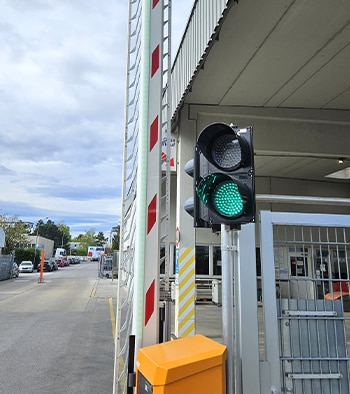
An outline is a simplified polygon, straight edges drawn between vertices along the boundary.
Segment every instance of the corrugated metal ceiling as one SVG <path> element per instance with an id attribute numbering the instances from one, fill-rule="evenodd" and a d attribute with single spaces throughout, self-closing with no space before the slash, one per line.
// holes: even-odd
<path id="1" fill-rule="evenodd" d="M 350 165 L 350 2 L 346 0 L 334 2 L 323 0 L 266 0 L 262 1 L 250 0 L 240 0 L 238 5 L 231 1 L 225 15 L 216 30 L 216 36 L 211 38 L 207 31 L 189 28 L 182 43 L 184 47 L 190 42 L 198 40 L 203 42 L 203 33 L 209 42 L 206 52 L 200 58 L 192 59 L 193 55 L 187 51 L 182 53 L 180 47 L 174 71 L 183 90 L 174 93 L 174 108 L 181 103 L 196 105 L 225 106 L 229 108 L 271 109 L 280 110 L 300 109 L 307 118 L 307 111 L 320 111 L 320 122 L 325 114 L 334 120 L 333 140 L 329 139 L 318 141 L 313 149 L 312 141 L 307 141 L 308 150 L 301 149 L 299 154 L 297 146 L 291 146 L 290 150 L 279 154 L 277 150 L 269 151 L 258 142 L 255 146 L 256 150 L 256 172 L 257 176 L 290 177 L 307 180 L 325 180 L 325 175 Z M 341 137 L 340 149 L 329 149 L 330 145 L 337 142 L 337 114 L 342 110 L 341 129 Z M 339 165 L 336 159 L 338 154 L 346 159 L 344 164 Z M 197 5 L 208 2 L 198 0 Z M 314 138 L 314 134 L 310 134 L 310 138 Z M 194 68 L 193 64 L 201 65 Z M 192 17 L 194 23 L 195 13 Z"/>

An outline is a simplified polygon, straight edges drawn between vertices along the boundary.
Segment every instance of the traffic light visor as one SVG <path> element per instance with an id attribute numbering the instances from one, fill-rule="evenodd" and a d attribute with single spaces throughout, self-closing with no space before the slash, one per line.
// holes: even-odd
<path id="1" fill-rule="evenodd" d="M 249 146 L 246 140 L 240 136 L 234 128 L 224 123 L 214 123 L 204 128 L 198 139 L 197 144 L 200 150 L 209 162 L 218 168 L 224 171 L 232 171 L 246 164 L 246 162 L 249 156 Z"/>

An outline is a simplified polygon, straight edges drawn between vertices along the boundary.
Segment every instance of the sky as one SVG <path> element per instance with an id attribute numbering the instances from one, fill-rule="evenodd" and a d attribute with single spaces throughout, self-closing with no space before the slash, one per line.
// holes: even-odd
<path id="1" fill-rule="evenodd" d="M 72 237 L 92 229 L 108 236 L 112 228 L 120 223 L 121 207 L 122 166 L 127 42 L 128 0 L 0 0 L 0 213 L 36 224 L 41 218 L 45 223 L 48 219 L 69 226 Z M 172 0 L 172 57 L 174 58 L 193 5 L 193 0 Z"/>

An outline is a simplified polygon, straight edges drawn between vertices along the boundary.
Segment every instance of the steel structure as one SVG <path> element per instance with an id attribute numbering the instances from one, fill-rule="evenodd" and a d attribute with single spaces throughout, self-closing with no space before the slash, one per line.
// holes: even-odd
<path id="1" fill-rule="evenodd" d="M 159 341 L 159 271 L 162 260 L 167 267 L 169 260 L 169 243 L 168 234 L 170 202 L 170 154 L 161 155 L 161 143 L 169 147 L 170 133 L 170 88 L 169 84 L 170 64 L 170 26 L 171 0 L 129 0 L 129 11 L 125 119 L 123 168 L 122 213 L 120 229 L 120 248 L 118 282 L 118 300 L 116 318 L 115 366 L 113 393 L 125 393 L 130 391 L 133 384 L 130 380 L 134 371 L 133 362 L 139 348 Z M 161 244 L 166 248 L 163 260 L 159 257 Z"/>
<path id="2" fill-rule="evenodd" d="M 261 211 L 261 250 L 264 329 L 265 339 L 264 364 L 262 368 L 261 380 L 268 383 L 260 392 L 308 394 L 324 393 L 343 394 L 350 392 L 349 368 L 350 364 L 349 351 L 349 330 L 350 234 L 349 217 L 340 215 L 299 214 L 293 213 L 276 213 Z"/>
<path id="3" fill-rule="evenodd" d="M 0 255 L 0 281 L 12 278 L 13 263 L 14 261 L 13 255 Z"/>

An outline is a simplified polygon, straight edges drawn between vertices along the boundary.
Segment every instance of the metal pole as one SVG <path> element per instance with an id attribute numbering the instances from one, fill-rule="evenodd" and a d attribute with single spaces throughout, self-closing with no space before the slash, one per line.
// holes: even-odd
<path id="1" fill-rule="evenodd" d="M 165 341 L 169 341 L 171 338 L 171 300 L 167 299 L 165 302 L 165 316 L 164 335 L 164 339 Z"/>
<path id="2" fill-rule="evenodd" d="M 37 228 L 36 237 L 35 243 L 34 254 L 34 259 L 33 264 L 34 262 L 34 266 L 35 268 L 36 257 L 36 253 L 38 241 L 38 237 L 39 227 Z"/>
<path id="3" fill-rule="evenodd" d="M 242 296 L 241 279 L 240 265 L 239 244 L 239 230 L 233 230 L 233 259 L 234 281 L 234 322 L 235 326 L 234 330 L 235 336 L 235 391 L 236 394 L 242 394 L 242 348 L 241 350 L 242 342 L 242 312 L 241 307 L 242 303 L 241 294 Z"/>
<path id="4" fill-rule="evenodd" d="M 45 256 L 45 252 L 46 251 L 42 250 L 41 255 L 40 272 L 38 283 L 43 283 L 43 276 L 44 264 Z"/>
<path id="5" fill-rule="evenodd" d="M 234 333 L 233 310 L 233 277 L 234 255 L 233 233 L 230 227 L 222 224 L 221 227 L 221 246 L 222 268 L 222 312 L 223 334 L 223 342 L 227 349 L 226 372 L 226 394 L 234 394 Z"/>

